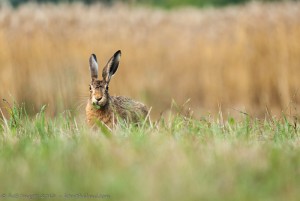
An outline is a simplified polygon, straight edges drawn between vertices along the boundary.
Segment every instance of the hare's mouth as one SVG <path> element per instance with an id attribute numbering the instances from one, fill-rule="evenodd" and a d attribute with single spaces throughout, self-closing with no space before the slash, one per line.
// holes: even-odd
<path id="1" fill-rule="evenodd" d="M 106 103 L 106 98 L 104 97 L 102 97 L 98 99 L 94 98 L 93 98 L 92 102 L 93 106 L 94 106 L 99 109 L 101 108 L 99 107 L 103 107 Z"/>

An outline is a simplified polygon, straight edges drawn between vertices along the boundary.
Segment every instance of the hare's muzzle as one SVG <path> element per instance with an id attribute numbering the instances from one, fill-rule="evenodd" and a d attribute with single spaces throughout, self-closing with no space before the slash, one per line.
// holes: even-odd
<path id="1" fill-rule="evenodd" d="M 92 99 L 92 103 L 98 105 L 101 101 L 102 97 L 95 97 L 95 95 Z"/>
<path id="2" fill-rule="evenodd" d="M 99 97 L 97 96 L 93 96 L 92 99 L 92 103 L 93 105 L 102 107 L 106 105 L 105 104 L 107 103 L 107 98 L 104 96 Z M 100 109 L 99 107 L 98 109 Z"/>

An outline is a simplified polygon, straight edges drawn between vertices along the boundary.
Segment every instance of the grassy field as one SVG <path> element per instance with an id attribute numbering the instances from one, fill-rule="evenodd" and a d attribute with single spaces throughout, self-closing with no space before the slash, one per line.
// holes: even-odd
<path id="1" fill-rule="evenodd" d="M 40 196 L 51 196 L 48 200 L 64 200 L 69 199 L 88 200 L 82 196 L 96 196 L 103 200 L 196 200 L 229 200 L 265 200 L 300 200 L 300 135 L 299 120 L 300 28 L 300 2 L 285 2 L 272 4 L 252 3 L 243 6 L 201 10 L 192 8 L 184 8 L 176 10 L 164 10 L 118 4 L 111 7 L 96 5 L 90 7 L 78 4 L 56 6 L 28 4 L 15 9 L 0 7 L 0 98 L 5 100 L 0 103 L 0 200 L 31 199 L 46 200 Z M 97 130 L 86 127 L 83 109 L 88 98 L 90 78 L 88 67 L 88 58 L 92 52 L 96 53 L 102 67 L 114 52 L 119 49 L 123 50 L 120 66 L 110 85 L 111 94 L 125 95 L 140 100 L 150 107 L 153 122 L 146 122 L 139 127 L 121 123 L 112 132 L 100 126 Z"/>
<path id="2" fill-rule="evenodd" d="M 67 109 L 80 115 L 89 93 L 88 86 L 90 80 L 88 68 L 88 58 L 92 52 L 96 53 L 102 67 L 116 50 L 121 49 L 122 55 L 120 67 L 110 86 L 111 94 L 129 96 L 146 103 L 149 107 L 153 106 L 152 113 L 157 119 L 160 113 L 168 110 L 172 99 L 181 104 L 191 98 L 190 105 L 197 115 L 210 112 L 217 112 L 220 104 L 225 113 L 236 113 L 234 109 L 245 111 L 257 116 L 264 116 L 267 107 L 274 114 L 286 113 L 290 103 L 299 105 L 300 28 L 300 2 L 287 2 L 270 4 L 254 3 L 241 6 L 218 9 L 204 9 L 184 8 L 170 11 L 140 7 L 132 7 L 120 4 L 110 7 L 95 5 L 91 7 L 78 4 L 56 6 L 52 5 L 44 5 L 40 6 L 32 4 L 24 5 L 15 10 L 7 7 L 0 8 L 0 97 L 10 100 L 14 99 L 20 103 L 26 103 L 28 113 L 33 114 L 43 105 L 48 104 L 48 114 L 54 116 Z"/>
<path id="3" fill-rule="evenodd" d="M 52 196 L 52 200 L 65 200 L 71 196 L 99 195 L 101 200 L 215 200 L 250 200 L 300 200 L 300 156 L 299 126 L 296 121 L 288 121 L 285 117 L 262 120 L 254 119 L 244 114 L 239 121 L 231 118 L 227 121 L 223 120 L 221 113 L 218 117 L 207 116 L 197 120 L 173 113 L 165 119 L 135 127 L 131 125 L 121 124 L 112 133 L 100 127 L 96 130 L 88 129 L 84 123 L 65 112 L 52 119 L 45 117 L 45 107 L 34 117 L 28 117 L 22 107 L 15 107 L 10 111 L 11 119 L 5 119 L 0 125 L 0 196 L 6 195 L 5 200 L 14 200 L 9 196 L 38 196 Z M 87 200 L 78 196 L 76 200 Z M 35 200 L 45 200 L 42 198 L 35 197 Z"/>

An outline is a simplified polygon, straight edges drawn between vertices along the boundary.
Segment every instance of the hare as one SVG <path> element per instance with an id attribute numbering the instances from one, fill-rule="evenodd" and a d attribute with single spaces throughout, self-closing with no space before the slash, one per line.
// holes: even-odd
<path id="1" fill-rule="evenodd" d="M 119 49 L 110 59 L 103 69 L 102 74 L 102 80 L 98 80 L 98 65 L 96 55 L 92 54 L 89 59 L 89 64 L 91 76 L 91 84 L 89 85 L 90 95 L 86 108 L 86 115 L 87 121 L 90 126 L 94 126 L 95 122 L 100 120 L 102 122 L 107 126 L 112 129 L 119 119 L 123 119 L 129 123 L 137 123 L 147 117 L 148 111 L 147 107 L 143 104 L 126 97 L 118 96 L 110 96 L 108 91 L 111 78 L 116 72 L 118 68 L 121 55 L 121 51 Z"/>

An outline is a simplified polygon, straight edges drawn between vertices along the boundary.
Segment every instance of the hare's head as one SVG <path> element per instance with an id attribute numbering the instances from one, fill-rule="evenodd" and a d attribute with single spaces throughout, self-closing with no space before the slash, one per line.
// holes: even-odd
<path id="1" fill-rule="evenodd" d="M 90 94 L 90 100 L 92 104 L 99 107 L 99 108 L 103 107 L 108 103 L 109 97 L 108 88 L 109 90 L 109 83 L 111 78 L 115 73 L 117 71 L 121 55 L 121 51 L 119 49 L 110 59 L 106 65 L 105 66 L 102 72 L 102 79 L 104 80 L 99 80 L 98 77 L 98 65 L 96 55 L 94 54 L 91 55 L 89 61 L 91 75 Z"/>

